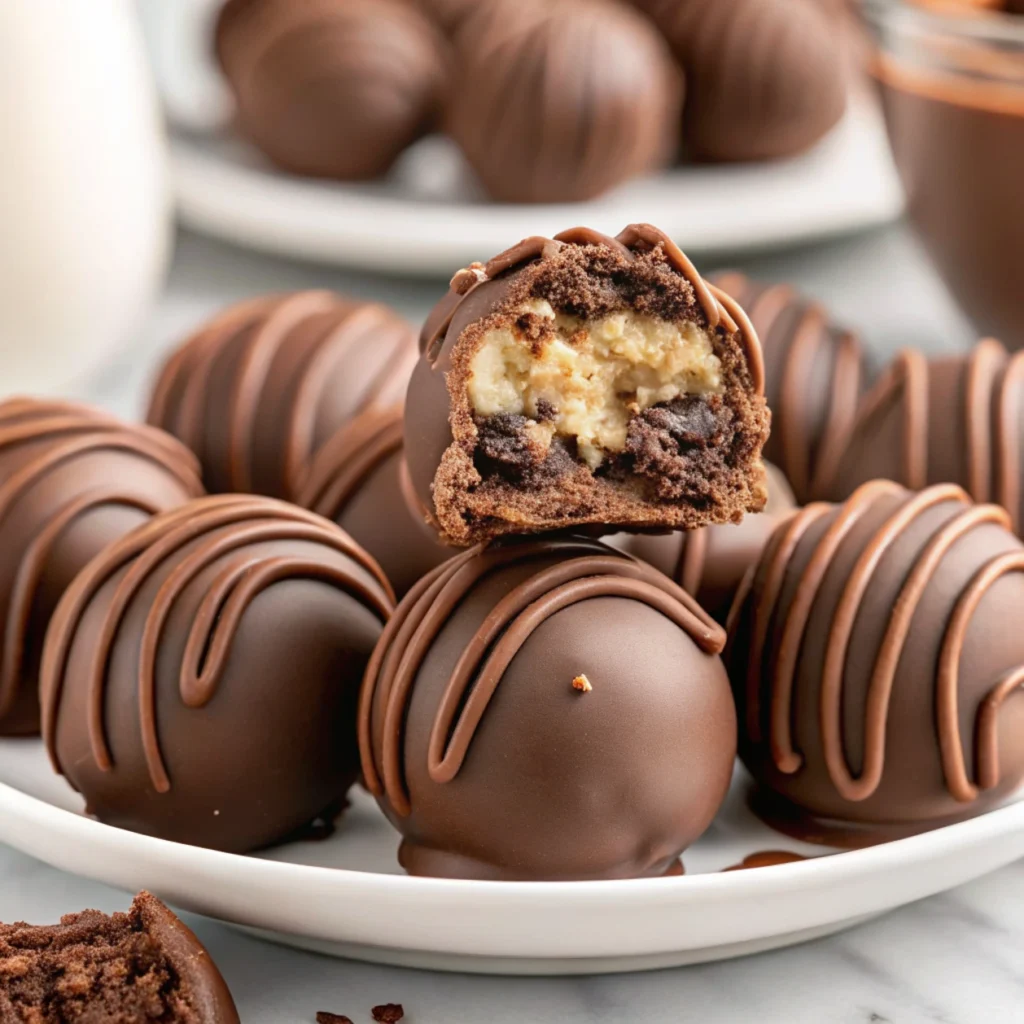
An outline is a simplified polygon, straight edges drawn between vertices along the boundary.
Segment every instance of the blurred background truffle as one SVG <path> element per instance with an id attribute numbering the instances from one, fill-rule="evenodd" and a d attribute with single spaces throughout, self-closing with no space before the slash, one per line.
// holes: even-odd
<path id="1" fill-rule="evenodd" d="M 795 154 L 809 147 L 838 122 L 845 108 L 846 88 L 841 51 L 829 19 L 815 0 L 634 0 L 662 31 L 687 78 L 687 97 L 683 117 L 683 140 L 687 155 L 702 161 L 741 161 L 770 159 Z"/>
<path id="2" fill-rule="evenodd" d="M 826 310 L 787 284 L 765 285 L 733 271 L 713 276 L 713 283 L 733 297 L 748 314 L 761 343 L 764 361 L 766 398 L 772 413 L 771 435 L 764 449 L 765 458 L 780 469 L 801 505 L 819 494 L 824 478 L 829 478 L 850 437 L 867 376 L 861 344 L 856 334 L 834 323 Z"/>
<path id="3" fill-rule="evenodd" d="M 983 339 L 967 353 L 928 359 L 922 351 L 909 349 L 899 353 L 861 402 L 855 426 L 829 477 L 822 481 L 821 496 L 843 501 L 862 484 L 877 477 L 895 480 L 914 490 L 941 483 L 959 483 L 977 502 L 995 502 L 1007 509 L 1018 535 L 1024 528 L 1024 353 L 1011 354 L 994 339 Z"/>
<path id="4" fill-rule="evenodd" d="M 405 0 L 227 0 L 216 29 L 216 51 L 236 101 L 238 127 L 278 166 L 299 174 L 348 180 L 374 178 L 386 172 L 403 150 L 433 126 L 440 108 L 448 60 L 443 39 L 429 20 Z"/>
<path id="5" fill-rule="evenodd" d="M 508 202 L 566 202 L 591 198 L 629 178 L 663 167 L 675 153 L 683 81 L 662 38 L 639 14 L 612 0 L 494 0 L 480 4 L 464 23 L 454 42 L 453 80 L 445 124 L 492 198 Z"/>

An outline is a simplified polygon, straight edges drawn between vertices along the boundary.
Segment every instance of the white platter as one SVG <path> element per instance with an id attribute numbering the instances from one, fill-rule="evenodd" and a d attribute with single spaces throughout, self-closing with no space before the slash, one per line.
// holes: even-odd
<path id="1" fill-rule="evenodd" d="M 476 198 L 454 147 L 441 138 L 426 139 L 407 153 L 387 181 L 362 185 L 327 184 L 274 171 L 254 150 L 223 133 L 179 132 L 172 137 L 172 171 L 179 213 L 184 222 L 198 230 L 250 247 L 302 258 L 391 273 L 450 277 L 454 270 L 476 259 L 486 259 L 528 234 L 552 233 L 580 223 L 613 234 L 630 222 L 651 221 L 671 234 L 690 255 L 733 254 L 817 240 L 886 223 L 900 215 L 902 196 L 878 107 L 867 95 L 857 94 L 844 121 L 810 153 L 793 160 L 755 165 L 682 168 L 632 183 L 599 200 L 582 204 L 531 206 L 498 205 Z"/>
<path id="2" fill-rule="evenodd" d="M 782 838 L 755 819 L 747 808 L 748 780 L 738 771 L 728 801 L 710 832 L 685 854 L 686 877 L 598 883 L 490 883 L 409 878 L 397 872 L 396 837 L 366 794 L 358 794 L 332 839 L 289 844 L 261 857 L 242 857 L 178 845 L 112 828 L 82 816 L 80 799 L 52 774 L 38 741 L 0 740 L 0 840 L 56 867 L 130 891 L 147 887 L 174 904 L 263 934 L 283 943 L 371 961 L 444 970 L 531 974 L 599 973 L 679 965 L 726 958 L 797 943 L 853 926 L 866 918 L 963 883 L 1024 856 L 1024 800 L 966 822 L 869 849 L 835 855 Z M 762 869 L 720 873 L 750 853 L 780 848 L 819 855 L 816 859 Z"/>

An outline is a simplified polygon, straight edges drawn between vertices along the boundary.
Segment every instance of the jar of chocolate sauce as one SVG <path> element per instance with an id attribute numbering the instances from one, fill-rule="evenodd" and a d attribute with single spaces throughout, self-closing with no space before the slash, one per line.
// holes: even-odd
<path id="1" fill-rule="evenodd" d="M 1024 0 L 866 0 L 865 12 L 874 31 L 873 72 L 881 87 L 889 135 L 907 195 L 909 215 L 923 243 L 954 296 L 982 334 L 996 335 L 1010 348 L 1024 348 Z"/>

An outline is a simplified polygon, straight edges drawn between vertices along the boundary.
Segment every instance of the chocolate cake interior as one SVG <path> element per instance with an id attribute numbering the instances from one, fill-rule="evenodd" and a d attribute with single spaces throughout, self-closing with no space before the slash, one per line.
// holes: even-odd
<path id="1" fill-rule="evenodd" d="M 220 974 L 191 932 L 156 898 L 144 892 L 137 897 L 128 913 L 108 915 L 92 910 L 65 916 L 57 926 L 34 926 L 23 924 L 0 925 L 0 1020 L 27 1021 L 48 1024 L 79 1020 L 125 1024 L 153 1021 L 162 1024 L 237 1024 L 238 1016 Z"/>

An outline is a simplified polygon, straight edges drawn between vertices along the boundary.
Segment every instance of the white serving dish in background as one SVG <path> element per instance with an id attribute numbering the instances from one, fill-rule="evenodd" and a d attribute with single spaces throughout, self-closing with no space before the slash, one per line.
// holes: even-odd
<path id="1" fill-rule="evenodd" d="M 864 850 L 833 855 L 779 836 L 753 817 L 747 807 L 748 781 L 741 771 L 712 829 L 684 855 L 687 876 L 652 880 L 578 883 L 501 883 L 413 878 L 400 874 L 394 857 L 398 839 L 372 801 L 360 791 L 331 839 L 293 843 L 257 857 L 243 857 L 179 845 L 115 829 L 82 816 L 80 799 L 50 769 L 38 740 L 0 740 L 0 840 L 61 869 L 130 891 L 147 887 L 174 904 L 255 931 L 282 943 L 369 961 L 444 970 L 518 974 L 602 973 L 663 967 L 721 959 L 789 945 L 848 928 L 872 916 L 964 883 L 1024 856 L 1024 801 L 921 835 Z M 762 869 L 720 873 L 752 852 L 780 849 L 819 855 L 817 859 Z"/>
<path id="2" fill-rule="evenodd" d="M 887 223 L 901 214 L 902 197 L 879 110 L 867 93 L 855 95 L 845 120 L 811 152 L 791 160 L 763 164 L 683 167 L 630 183 L 602 199 L 580 204 L 519 206 L 494 204 L 473 195 L 456 148 L 443 138 L 428 138 L 406 153 L 387 181 L 350 185 L 299 178 L 275 170 L 254 149 L 225 133 L 178 132 L 172 136 L 172 170 L 179 215 L 188 226 L 242 245 L 295 257 L 388 273 L 445 277 L 475 259 L 486 260 L 526 234 L 552 233 L 581 223 L 614 234 L 631 221 L 652 221 L 672 235 L 691 256 L 734 254 L 819 240 Z"/>
<path id="3" fill-rule="evenodd" d="M 730 255 L 824 239 L 887 223 L 901 214 L 903 200 L 878 104 L 864 82 L 853 85 L 849 113 L 837 128 L 812 151 L 794 159 L 762 164 L 682 167 L 628 184 L 602 199 L 580 204 L 522 206 L 493 204 L 478 193 L 454 145 L 442 138 L 430 138 L 410 149 L 385 181 L 352 185 L 299 178 L 276 170 L 259 153 L 230 134 L 231 100 L 212 54 L 212 31 L 220 0 L 138 0 L 164 104 L 176 128 L 172 141 L 172 168 L 179 213 L 186 225 L 244 246 L 290 256 L 388 273 L 444 277 L 473 260 L 489 258 L 528 233 L 552 233 L 581 223 L 613 234 L 632 221 L 651 221 L 669 232 L 691 256 Z"/>

